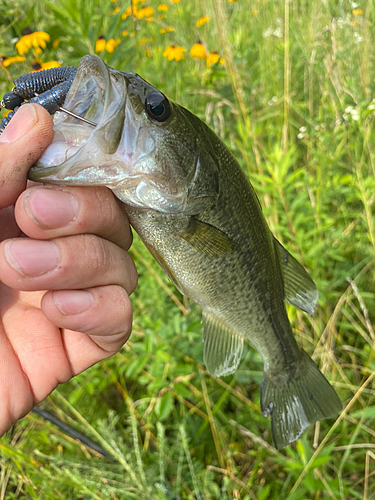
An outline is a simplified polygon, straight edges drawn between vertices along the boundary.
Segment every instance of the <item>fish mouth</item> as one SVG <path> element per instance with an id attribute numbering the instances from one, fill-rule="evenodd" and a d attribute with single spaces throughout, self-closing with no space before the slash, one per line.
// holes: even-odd
<path id="1" fill-rule="evenodd" d="M 96 56 L 90 55 L 82 58 L 75 77 L 64 104 L 64 108 L 85 119 L 93 122 L 96 126 L 86 123 L 63 112 L 56 112 L 54 116 L 54 138 L 52 143 L 45 151 L 38 161 L 29 171 L 28 178 L 34 181 L 67 184 L 82 184 L 83 178 L 85 184 L 106 185 L 120 182 L 124 177 L 124 165 L 113 162 L 113 155 L 116 151 L 120 140 L 125 120 L 126 88 L 123 75 L 120 79 L 121 72 L 108 68 L 102 60 Z"/>
<path id="2" fill-rule="evenodd" d="M 36 163 L 29 171 L 28 176 L 31 181 L 63 185 L 86 185 L 107 186 L 123 202 L 136 208 L 150 208 L 161 212 L 178 213 L 184 210 L 186 202 L 186 190 L 158 167 L 158 162 L 153 161 L 157 149 L 157 137 L 170 132 L 157 127 L 157 133 L 144 121 L 144 96 L 155 89 L 136 74 L 119 71 L 110 68 L 96 55 L 89 55 L 82 58 L 76 74 L 63 106 L 67 110 L 93 123 L 87 123 L 62 111 L 54 113 L 54 136 L 53 141 Z"/>

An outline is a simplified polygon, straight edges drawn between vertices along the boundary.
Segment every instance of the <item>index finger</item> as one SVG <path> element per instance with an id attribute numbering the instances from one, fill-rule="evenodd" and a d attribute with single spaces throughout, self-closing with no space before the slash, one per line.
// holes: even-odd
<path id="1" fill-rule="evenodd" d="M 20 107 L 8 124 L 3 132 L 0 136 L 0 210 L 15 203 L 16 199 L 25 188 L 27 180 L 27 173 L 29 169 L 52 141 L 53 137 L 52 119 L 48 113 L 42 106 L 35 104 L 25 104 Z"/>

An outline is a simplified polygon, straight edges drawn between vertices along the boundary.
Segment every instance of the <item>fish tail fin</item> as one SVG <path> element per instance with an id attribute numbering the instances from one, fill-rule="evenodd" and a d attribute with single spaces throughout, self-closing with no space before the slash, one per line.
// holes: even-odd
<path id="1" fill-rule="evenodd" d="M 271 424 L 273 440 L 276 448 L 280 449 L 297 440 L 308 426 L 318 421 L 336 416 L 342 409 L 341 402 L 333 388 L 322 374 L 317 366 L 305 351 L 301 351 L 301 357 L 298 361 L 298 365 L 295 365 L 285 372 L 272 375 L 270 371 L 265 371 L 261 387 L 261 407 L 264 417 L 271 415 Z"/>

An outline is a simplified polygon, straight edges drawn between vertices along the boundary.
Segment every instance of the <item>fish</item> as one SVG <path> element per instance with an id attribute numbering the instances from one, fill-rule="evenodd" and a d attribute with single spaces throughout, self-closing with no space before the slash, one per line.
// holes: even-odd
<path id="1" fill-rule="evenodd" d="M 264 369 L 260 390 L 261 412 L 266 417 L 270 416 L 273 441 L 276 448 L 280 449 L 297 440 L 310 425 L 321 420 L 334 417 L 343 409 L 338 395 L 311 358 L 296 342 L 287 314 L 285 301 L 312 315 L 319 299 L 316 285 L 302 266 L 271 233 L 254 189 L 235 158 L 226 146 L 208 126 L 196 116 L 170 99 L 137 74 L 111 69 L 97 56 L 89 55 L 82 58 L 64 104 L 73 115 L 57 111 L 54 116 L 54 140 L 27 174 L 32 181 L 74 186 L 107 186 L 122 203 L 132 226 L 167 276 L 179 291 L 202 308 L 204 363 L 214 378 L 233 374 L 239 365 L 246 342 L 258 351 L 263 361 Z M 87 119 L 88 124 L 76 118 L 73 114 Z"/>

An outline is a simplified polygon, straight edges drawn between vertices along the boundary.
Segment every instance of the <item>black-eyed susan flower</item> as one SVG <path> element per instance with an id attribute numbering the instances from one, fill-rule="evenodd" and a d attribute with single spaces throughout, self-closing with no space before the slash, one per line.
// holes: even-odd
<path id="1" fill-rule="evenodd" d="M 160 29 L 160 33 L 165 34 L 163 33 L 173 32 L 174 30 L 174 28 L 172 27 L 168 27 L 166 28 L 162 28 Z"/>
<path id="2" fill-rule="evenodd" d="M 96 42 L 95 48 L 95 52 L 99 52 L 103 51 L 106 47 L 106 41 L 103 35 L 100 35 Z"/>
<path id="3" fill-rule="evenodd" d="M 202 26 L 208 22 L 210 18 L 207 16 L 203 16 L 201 17 L 197 20 L 196 25 L 198 28 Z"/>
<path id="4" fill-rule="evenodd" d="M 206 59 L 207 57 L 206 49 L 205 48 L 201 41 L 199 41 L 193 45 L 190 50 L 190 56 L 194 58 L 202 59 Z"/>
<path id="5" fill-rule="evenodd" d="M 19 62 L 25 62 L 25 57 L 21 56 L 12 56 L 14 57 L 1 56 L 0 59 L 0 63 L 5 67 L 7 67 L 11 65 L 12 64 Z"/>
<path id="6" fill-rule="evenodd" d="M 22 56 L 27 53 L 29 49 L 33 47 L 34 49 L 39 50 L 46 48 L 46 43 L 50 41 L 50 36 L 48 33 L 39 31 L 35 32 L 31 32 L 30 28 L 26 27 L 23 31 L 23 35 L 17 43 L 15 47 L 19 55 Z"/>
<path id="7" fill-rule="evenodd" d="M 168 6 L 165 4 L 160 4 L 158 7 L 158 11 L 164 11 L 164 12 L 168 11 Z"/>
<path id="8" fill-rule="evenodd" d="M 111 38 L 106 43 L 105 48 L 108 53 L 113 53 L 115 49 L 120 43 L 120 39 L 118 38 L 115 39 Z"/>
<path id="9" fill-rule="evenodd" d="M 139 9 L 135 15 L 136 15 L 137 19 L 150 18 L 154 13 L 155 12 L 153 8 L 151 7 L 143 7 Z"/>
<path id="10" fill-rule="evenodd" d="M 180 0 L 172 0 L 172 3 L 176 4 L 180 2 Z"/>
<path id="11" fill-rule="evenodd" d="M 218 62 L 223 65 L 225 64 L 225 60 L 222 58 L 220 58 L 219 54 L 217 51 L 213 51 L 215 52 L 212 52 L 208 55 L 206 60 L 206 64 L 208 68 L 212 66 L 214 64 L 218 63 Z"/>
<path id="12" fill-rule="evenodd" d="M 353 17 L 354 16 L 363 15 L 363 11 L 361 9 L 357 8 L 358 9 L 354 9 L 352 12 Z"/>
<path id="13" fill-rule="evenodd" d="M 32 72 L 37 72 L 43 70 L 50 69 L 56 67 L 61 67 L 61 65 L 58 61 L 54 61 L 42 62 L 39 60 L 34 60 L 34 62 L 32 64 Z"/>
<path id="14" fill-rule="evenodd" d="M 183 60 L 184 58 L 184 52 L 187 50 L 183 47 L 179 46 L 171 45 L 164 50 L 162 55 L 168 59 L 170 61 L 174 60 L 179 61 Z"/>
<path id="15" fill-rule="evenodd" d="M 127 30 L 123 30 L 122 32 L 121 30 L 121 36 L 123 36 L 124 37 L 128 35 L 128 31 Z"/>

